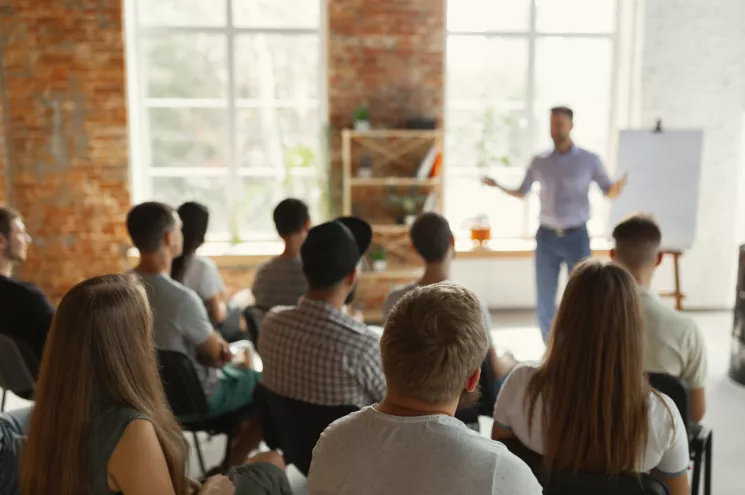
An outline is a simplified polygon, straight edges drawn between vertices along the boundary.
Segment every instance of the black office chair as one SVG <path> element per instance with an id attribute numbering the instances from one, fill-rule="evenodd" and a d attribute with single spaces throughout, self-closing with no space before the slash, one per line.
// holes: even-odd
<path id="1" fill-rule="evenodd" d="M 678 377 L 662 373 L 648 373 L 650 383 L 654 388 L 670 397 L 676 405 L 686 426 L 688 435 L 690 456 L 693 463 L 693 470 L 691 483 L 692 495 L 697 495 L 699 491 L 702 463 L 704 470 L 704 495 L 711 495 L 713 440 L 713 433 L 711 429 L 691 421 L 690 391 L 686 382 Z"/>
<path id="2" fill-rule="evenodd" d="M 493 367 L 488 353 L 481 365 L 481 373 L 479 381 L 480 393 L 480 397 L 478 401 L 473 407 L 456 410 L 455 417 L 463 422 L 470 428 L 479 431 L 479 416 L 485 416 L 492 417 L 497 394 L 496 389 L 496 378 L 493 374 Z"/>
<path id="3" fill-rule="evenodd" d="M 543 465 L 543 459 L 541 455 L 529 449 L 516 439 L 503 440 L 504 445 L 514 454 L 521 459 L 529 466 L 544 489 L 544 495 L 642 495 L 669 495 L 669 491 L 666 485 L 660 480 L 646 473 L 623 475 L 612 477 L 586 473 L 552 472 L 547 472 Z"/>
<path id="4" fill-rule="evenodd" d="M 243 317 L 246 324 L 250 340 L 251 340 L 257 352 L 259 352 L 259 330 L 262 318 L 265 313 L 263 310 L 255 306 L 248 306 L 243 311 Z"/>
<path id="5" fill-rule="evenodd" d="M 260 417 L 264 441 L 272 449 L 282 450 L 286 464 L 294 464 L 306 477 L 309 472 L 313 450 L 322 432 L 333 422 L 351 413 L 358 411 L 358 407 L 352 405 L 326 406 L 317 405 L 288 398 L 275 393 L 261 383 L 254 392 L 255 403 Z"/>
<path id="6" fill-rule="evenodd" d="M 36 365 L 38 370 L 38 364 L 31 351 L 26 344 L 7 335 L 0 334 L 0 387 L 3 391 L 0 406 L 0 411 L 4 413 L 7 393 L 9 391 L 22 398 L 28 400 L 32 399 L 35 388 L 34 374 L 30 366 Z"/>
<path id="7" fill-rule="evenodd" d="M 229 413 L 212 418 L 208 417 L 209 408 L 206 397 L 192 362 L 186 355 L 179 352 L 158 349 L 158 355 L 161 377 L 169 404 L 174 414 L 180 418 L 190 418 L 186 421 L 181 421 L 182 430 L 192 432 L 198 461 L 203 475 L 206 471 L 204 461 L 197 433 L 202 431 L 212 435 L 223 434 L 227 436 L 225 455 L 222 466 L 224 472 L 228 471 L 229 467 L 231 446 L 237 429 L 241 422 L 256 414 L 252 404 Z"/>

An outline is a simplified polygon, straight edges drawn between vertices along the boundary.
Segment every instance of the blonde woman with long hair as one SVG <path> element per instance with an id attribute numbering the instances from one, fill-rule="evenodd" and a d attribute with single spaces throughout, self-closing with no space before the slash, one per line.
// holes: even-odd
<path id="1" fill-rule="evenodd" d="M 119 493 L 126 495 L 186 495 L 199 490 L 204 495 L 220 495 L 236 493 L 290 494 L 280 457 L 275 453 L 267 454 L 256 463 L 237 468 L 228 475 L 211 477 L 202 488 L 189 481 L 185 474 L 187 447 L 178 423 L 167 405 L 158 372 L 152 334 L 152 317 L 144 289 L 133 275 L 107 275 L 90 279 L 75 286 L 64 296 L 56 313 L 45 349 L 35 396 L 36 402 L 31 418 L 28 440 L 22 451 L 21 468 L 21 487 L 23 495 L 108 495 Z"/>
<path id="2" fill-rule="evenodd" d="M 501 389 L 495 406 L 492 439 L 516 438 L 527 447 L 544 456 L 545 466 L 549 470 L 593 473 L 613 476 L 627 473 L 650 472 L 666 483 L 672 495 L 683 495 L 690 492 L 686 473 L 689 462 L 688 442 L 684 423 L 675 405 L 670 398 L 650 388 L 643 370 L 643 326 L 638 290 L 632 276 L 618 265 L 587 260 L 576 267 L 570 277 L 555 320 L 544 361 L 539 364 L 524 363 L 515 368 Z"/>

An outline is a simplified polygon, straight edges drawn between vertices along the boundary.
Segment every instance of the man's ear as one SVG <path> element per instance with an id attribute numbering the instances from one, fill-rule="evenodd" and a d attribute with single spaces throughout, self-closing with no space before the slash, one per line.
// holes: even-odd
<path id="1" fill-rule="evenodd" d="M 169 247 L 172 245 L 173 241 L 173 231 L 169 231 L 164 234 L 162 242 L 164 246 Z"/>
<path id="2" fill-rule="evenodd" d="M 661 251 L 658 251 L 656 255 L 656 260 L 655 265 L 656 267 L 660 265 L 662 262 L 664 255 L 665 254 Z"/>
<path id="3" fill-rule="evenodd" d="M 616 250 L 615 248 L 611 248 L 610 253 L 610 257 L 612 261 L 615 261 L 617 257 Z"/>
<path id="4" fill-rule="evenodd" d="M 0 234 L 0 251 L 5 251 L 7 247 L 9 244 L 8 240 L 5 235 Z"/>
<path id="5" fill-rule="evenodd" d="M 311 229 L 312 225 L 311 219 L 309 218 L 307 218 L 305 222 L 305 230 L 307 231 Z"/>
<path id="6" fill-rule="evenodd" d="M 478 386 L 480 378 L 481 373 L 481 369 L 479 367 L 467 380 L 465 387 L 466 391 L 470 393 L 474 391 Z"/>
<path id="7" fill-rule="evenodd" d="M 359 268 L 355 267 L 352 272 L 349 273 L 346 278 L 348 285 L 352 286 L 357 282 L 358 274 L 358 269 Z"/>

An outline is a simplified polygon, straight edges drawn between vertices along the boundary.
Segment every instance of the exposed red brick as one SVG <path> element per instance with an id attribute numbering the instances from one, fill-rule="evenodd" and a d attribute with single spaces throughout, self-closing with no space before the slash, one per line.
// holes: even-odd
<path id="1" fill-rule="evenodd" d="M 92 275 L 120 271 L 125 268 L 124 248 L 129 245 L 123 221 L 129 206 L 126 103 L 121 0 L 6 0 L 0 14 L 2 41 L 3 86 L 6 98 L 7 139 L 0 163 L 11 157 L 13 205 L 22 212 L 35 243 L 22 270 L 22 277 L 38 283 L 52 300 L 57 300 L 75 283 Z M 5 179 L 4 166 L 0 175 Z"/>

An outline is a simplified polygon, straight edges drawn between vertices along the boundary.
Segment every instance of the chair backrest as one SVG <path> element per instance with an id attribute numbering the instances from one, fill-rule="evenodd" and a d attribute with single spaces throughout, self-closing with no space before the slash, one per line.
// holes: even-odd
<path id="1" fill-rule="evenodd" d="M 648 378 L 651 386 L 657 390 L 669 396 L 673 401 L 677 407 L 685 424 L 687 429 L 689 428 L 691 415 L 691 405 L 690 390 L 686 382 L 680 378 L 668 374 L 660 373 L 648 373 Z"/>
<path id="2" fill-rule="evenodd" d="M 310 467 L 313 450 L 322 432 L 332 423 L 338 419 L 359 410 L 356 406 L 349 405 L 331 406 L 321 406 L 288 398 L 275 393 L 261 383 L 254 391 L 254 401 L 260 418 L 264 440 L 271 449 L 282 449 L 285 460 L 288 464 L 293 464 L 307 477 Z"/>
<path id="3" fill-rule="evenodd" d="M 202 386 L 192 362 L 185 354 L 175 351 L 157 349 L 160 368 L 160 373 L 167 399 L 174 414 L 178 417 L 206 417 L 209 409 Z"/>
<path id="4" fill-rule="evenodd" d="M 259 349 L 259 330 L 264 311 L 254 306 L 249 306 L 243 309 L 243 317 L 246 323 L 248 332 L 251 340 L 258 353 Z"/>
<path id="5" fill-rule="evenodd" d="M 646 473 L 624 475 L 613 477 L 584 473 L 575 474 L 566 472 L 556 472 L 548 473 L 543 466 L 543 459 L 541 455 L 527 448 L 515 438 L 503 441 L 507 448 L 529 466 L 544 489 L 544 495 L 562 495 L 566 494 L 579 495 L 669 495 L 669 491 L 663 482 Z"/>
<path id="6" fill-rule="evenodd" d="M 8 335 L 0 334 L 0 388 L 10 391 L 17 394 L 26 394 L 35 390 L 35 381 L 32 372 L 29 368 L 22 349 L 23 343 L 14 339 Z M 27 359 L 31 356 L 31 352 L 25 352 Z"/>

